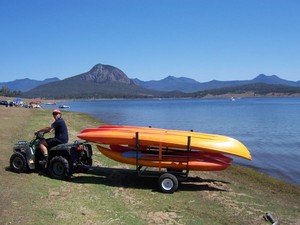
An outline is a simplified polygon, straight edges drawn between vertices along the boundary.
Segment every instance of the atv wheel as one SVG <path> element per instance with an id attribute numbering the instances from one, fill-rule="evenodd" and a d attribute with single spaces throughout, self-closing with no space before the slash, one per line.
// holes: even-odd
<path id="1" fill-rule="evenodd" d="M 18 152 L 17 152 L 13 154 L 10 159 L 10 167 L 13 172 L 20 173 L 25 172 L 27 169 L 27 165 L 25 157 L 22 153 Z"/>
<path id="2" fill-rule="evenodd" d="M 48 168 L 50 174 L 52 178 L 63 180 L 68 180 L 71 176 L 72 174 L 70 170 L 70 166 L 68 160 L 61 156 L 55 156 L 57 157 L 53 157 L 50 161 L 50 164 Z"/>

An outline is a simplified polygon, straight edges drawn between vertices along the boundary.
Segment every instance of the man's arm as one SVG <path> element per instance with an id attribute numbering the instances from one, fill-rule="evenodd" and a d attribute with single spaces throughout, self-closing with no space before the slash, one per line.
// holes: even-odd
<path id="1" fill-rule="evenodd" d="M 53 128 L 50 126 L 43 128 L 35 132 L 35 134 L 39 132 L 47 133 L 51 131 Z"/>

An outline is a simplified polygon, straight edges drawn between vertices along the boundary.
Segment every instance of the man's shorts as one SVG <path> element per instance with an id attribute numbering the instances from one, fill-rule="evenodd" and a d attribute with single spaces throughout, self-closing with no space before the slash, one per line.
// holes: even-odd
<path id="1" fill-rule="evenodd" d="M 45 140 L 47 141 L 46 142 L 48 146 L 48 150 L 49 149 L 60 144 L 62 144 L 62 143 L 59 139 L 55 138 L 49 138 Z"/>

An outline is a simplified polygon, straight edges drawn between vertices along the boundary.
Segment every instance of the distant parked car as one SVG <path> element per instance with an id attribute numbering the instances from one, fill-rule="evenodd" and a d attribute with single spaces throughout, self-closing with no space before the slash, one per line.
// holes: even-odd
<path id="1" fill-rule="evenodd" d="M 5 105 L 6 107 L 11 106 L 13 106 L 13 102 L 12 102 L 5 100 L 1 100 L 0 103 L 0 105 Z"/>
<path id="2" fill-rule="evenodd" d="M 3 105 L 8 106 L 9 104 L 9 102 L 5 100 L 1 100 L 0 103 L 0 105 Z"/>

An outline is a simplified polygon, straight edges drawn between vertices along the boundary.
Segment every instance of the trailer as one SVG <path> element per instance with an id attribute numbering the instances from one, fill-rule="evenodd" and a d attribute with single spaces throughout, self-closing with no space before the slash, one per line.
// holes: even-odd
<path id="1" fill-rule="evenodd" d="M 185 162 L 186 164 L 186 169 L 184 170 L 173 170 L 169 169 L 165 170 L 160 166 L 155 170 L 149 170 L 149 167 L 146 167 L 139 164 L 139 158 L 138 154 L 139 150 L 139 132 L 136 132 L 136 171 L 139 177 L 151 177 L 158 178 L 158 186 L 159 190 L 163 193 L 173 193 L 177 191 L 179 185 L 179 181 L 186 181 L 188 180 L 189 172 L 189 158 L 191 150 L 190 145 L 191 141 L 191 137 L 189 135 L 187 138 L 187 146 L 186 153 L 187 157 L 185 157 L 184 161 L 181 160 L 180 162 Z M 159 159 L 160 157 L 159 162 L 163 162 L 162 156 L 162 152 L 163 150 L 161 145 L 158 149 Z M 173 160 L 174 163 L 177 163 L 178 161 Z"/>

